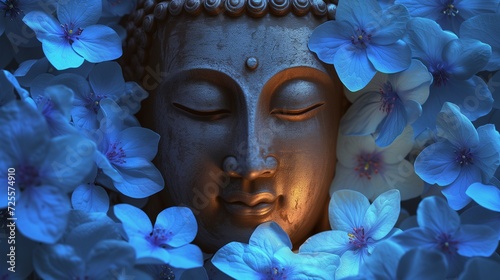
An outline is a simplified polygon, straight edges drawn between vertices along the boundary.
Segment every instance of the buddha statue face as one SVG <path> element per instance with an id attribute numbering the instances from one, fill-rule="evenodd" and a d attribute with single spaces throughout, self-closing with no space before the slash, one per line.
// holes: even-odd
<path id="1" fill-rule="evenodd" d="M 212 16 L 202 13 L 196 16 L 178 15 L 158 25 L 152 40 L 148 69 L 160 69 L 161 79 L 141 110 L 151 116 L 148 126 L 161 135 L 156 165 L 165 177 L 165 189 L 160 196 L 167 206 L 177 205 L 191 207 L 198 221 L 198 234 L 195 241 L 205 252 L 213 252 L 231 241 L 247 242 L 255 227 L 261 223 L 272 220 L 278 223 L 289 235 L 293 243 L 298 245 L 310 235 L 318 221 L 326 217 L 329 198 L 329 187 L 334 175 L 336 156 L 335 150 L 338 125 L 342 111 L 342 87 L 336 76 L 309 51 L 307 45 L 310 34 L 322 21 L 311 15 L 297 16 L 291 13 L 280 17 L 267 14 L 257 19 L 244 15 L 229 17 L 224 15 Z"/>

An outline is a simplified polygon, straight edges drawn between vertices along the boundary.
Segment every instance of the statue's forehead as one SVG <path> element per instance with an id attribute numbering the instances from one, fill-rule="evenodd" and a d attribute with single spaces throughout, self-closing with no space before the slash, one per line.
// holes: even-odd
<path id="1" fill-rule="evenodd" d="M 307 17 L 298 17 L 291 15 L 279 18 L 271 16 L 257 19 L 246 17 L 231 18 L 223 17 L 205 17 L 201 16 L 174 21 L 159 29 L 158 36 L 163 54 L 161 61 L 163 71 L 170 73 L 199 68 L 216 70 L 236 78 L 248 76 L 257 77 L 264 82 L 285 69 L 304 66 L 326 72 L 324 66 L 308 48 L 307 44 L 311 33 L 319 23 Z M 249 67 L 248 63 L 249 59 L 257 64 L 256 68 Z"/>

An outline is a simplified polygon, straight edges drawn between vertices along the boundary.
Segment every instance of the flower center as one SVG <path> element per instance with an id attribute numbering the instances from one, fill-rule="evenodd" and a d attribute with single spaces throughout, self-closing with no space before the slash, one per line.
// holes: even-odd
<path id="1" fill-rule="evenodd" d="M 54 105 L 53 101 L 49 98 L 44 96 L 38 96 L 35 101 L 37 105 L 37 106 L 41 111 L 44 116 L 48 116 L 54 109 Z"/>
<path id="2" fill-rule="evenodd" d="M 430 66 L 430 72 L 432 73 L 433 77 L 434 85 L 438 87 L 439 87 L 446 84 L 450 77 L 449 73 L 448 73 L 444 64 L 440 63 L 435 67 Z"/>
<path id="3" fill-rule="evenodd" d="M 120 144 L 122 143 L 120 142 L 116 142 L 111 145 L 110 146 L 106 154 L 106 156 L 110 162 L 121 164 L 125 163 L 126 161 L 125 159 L 126 155 Z"/>
<path id="4" fill-rule="evenodd" d="M 381 159 L 381 158 L 379 154 L 375 153 L 371 154 L 360 154 L 357 159 L 358 165 L 353 169 L 358 173 L 359 177 L 365 177 L 370 180 L 373 174 L 378 174 L 380 171 L 381 163 L 380 165 Z"/>
<path id="5" fill-rule="evenodd" d="M 266 275 L 267 275 L 266 279 L 269 280 L 282 280 L 287 279 L 287 277 L 285 268 L 276 266 L 272 266 L 267 272 Z"/>
<path id="6" fill-rule="evenodd" d="M 367 246 L 367 241 L 365 235 L 364 228 L 362 227 L 358 227 L 360 228 L 354 228 L 353 231 L 354 232 L 348 233 L 349 241 L 349 243 L 355 247 L 355 248 L 359 249 Z"/>
<path id="7" fill-rule="evenodd" d="M 157 246 L 164 244 L 172 238 L 173 234 L 171 231 L 167 231 L 166 229 L 159 228 L 155 228 L 150 234 L 147 238 L 151 243 Z"/>
<path id="8" fill-rule="evenodd" d="M 442 11 L 443 14 L 449 16 L 456 16 L 459 12 L 459 11 L 455 6 L 453 3 L 455 2 L 453 1 L 449 1 L 448 3 Z"/>
<path id="9" fill-rule="evenodd" d="M 18 7 L 17 2 L 19 1 L 15 0 L 8 0 L 2 1 L 0 0 L 0 5 L 1 7 L 4 11 L 4 17 L 8 17 L 12 19 L 16 18 L 20 15 L 23 14 L 23 11 Z"/>
<path id="10" fill-rule="evenodd" d="M 24 188 L 41 184 L 41 182 L 38 168 L 35 167 L 31 165 L 27 164 L 28 165 L 22 165 L 18 168 L 18 172 L 16 172 L 16 176 L 18 176 L 17 181 L 22 189 L 23 188 Z"/>
<path id="11" fill-rule="evenodd" d="M 455 150 L 456 158 L 455 156 L 455 161 L 461 166 L 472 164 L 473 164 L 473 156 L 470 150 L 470 148 L 463 148 L 459 150 Z"/>
<path id="12" fill-rule="evenodd" d="M 445 233 L 443 233 L 437 237 L 438 244 L 437 245 L 439 250 L 440 250 L 444 253 L 451 254 L 455 254 L 458 250 L 457 246 L 458 242 L 453 240 L 452 239 L 450 235 Z"/>
<path id="13" fill-rule="evenodd" d="M 75 31 L 74 26 L 74 24 L 61 24 L 61 26 L 63 29 L 64 33 L 63 38 L 67 40 L 70 44 L 70 45 L 73 44 L 74 40 L 79 40 L 79 36 L 82 34 L 83 30 L 82 28 L 77 28 Z"/>
<path id="14" fill-rule="evenodd" d="M 381 101 L 382 103 L 379 109 L 382 111 L 386 112 L 387 114 L 391 113 L 396 104 L 400 102 L 400 99 L 396 92 L 394 91 L 391 83 L 390 82 L 386 82 L 379 90 L 379 91 L 381 95 Z"/>
<path id="15" fill-rule="evenodd" d="M 104 98 L 108 98 L 107 97 L 106 95 L 97 95 L 91 91 L 90 96 L 87 96 L 87 102 L 85 106 L 88 109 L 93 111 L 97 114 L 100 108 L 99 105 L 100 105 L 100 101 Z"/>
<path id="16" fill-rule="evenodd" d="M 360 29 L 358 28 L 353 36 L 351 36 L 351 43 L 359 48 L 366 48 L 366 46 L 371 40 L 371 34 L 367 34 L 365 30 L 364 29 Z"/>

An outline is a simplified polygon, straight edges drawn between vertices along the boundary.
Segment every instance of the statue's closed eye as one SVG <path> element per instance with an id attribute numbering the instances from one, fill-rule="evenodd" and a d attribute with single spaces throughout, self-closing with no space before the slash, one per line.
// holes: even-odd
<path id="1" fill-rule="evenodd" d="M 175 102 L 173 103 L 172 103 L 175 107 L 180 109 L 186 113 L 187 113 L 193 117 L 198 118 L 202 120 L 212 121 L 222 119 L 228 116 L 232 112 L 226 109 L 204 110 L 190 108 Z"/>
<path id="2" fill-rule="evenodd" d="M 302 121 L 310 118 L 315 115 L 318 111 L 325 103 L 326 102 L 320 102 L 306 107 L 297 109 L 277 108 L 272 109 L 270 113 L 276 117 L 283 120 L 292 121 Z"/>

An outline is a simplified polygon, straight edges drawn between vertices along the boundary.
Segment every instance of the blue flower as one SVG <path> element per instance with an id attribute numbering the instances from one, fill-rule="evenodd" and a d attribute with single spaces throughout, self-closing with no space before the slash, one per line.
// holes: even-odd
<path id="1" fill-rule="evenodd" d="M 457 34 L 462 23 L 466 20 L 474 16 L 485 13 L 495 13 L 498 6 L 498 0 L 396 0 L 395 3 L 405 5 L 413 17 L 423 17 L 431 19 L 437 22 L 443 29 L 452 31 Z"/>
<path id="2" fill-rule="evenodd" d="M 413 279 L 417 277 L 423 279 L 446 279 L 447 265 L 446 260 L 443 254 L 436 250 L 423 248 L 415 248 L 405 252 L 403 248 L 395 243 L 389 238 L 381 242 L 375 247 L 371 256 L 366 258 L 365 265 L 366 269 L 362 271 L 361 275 L 363 279 L 384 279 L 388 280 L 405 279 Z"/>
<path id="3" fill-rule="evenodd" d="M 138 263 L 144 263 L 159 262 L 171 265 L 173 267 L 186 269 L 203 266 L 202 252 L 196 245 L 190 244 L 194 239 L 197 233 L 197 222 L 191 210 L 185 207 L 172 207 L 165 209 L 158 214 L 154 227 L 152 225 L 147 215 L 140 209 L 128 204 L 118 204 L 113 208 L 115 216 L 122 222 L 125 231 L 128 237 L 128 241 L 135 249 Z"/>
<path id="4" fill-rule="evenodd" d="M 491 71 L 495 71 L 500 69 L 500 37 L 497 32 L 498 26 L 499 21 L 500 23 L 500 14 L 485 14 L 471 18 L 463 23 L 460 28 L 460 37 L 480 40 L 482 42 L 490 45 L 492 49 L 492 55 L 488 63 L 484 68 L 484 70 Z"/>
<path id="5" fill-rule="evenodd" d="M 51 243 L 57 241 L 62 235 L 66 226 L 70 205 L 68 194 L 86 177 L 94 163 L 95 147 L 93 142 L 81 136 L 75 134 L 51 138 L 49 129 L 44 118 L 33 106 L 22 101 L 14 101 L 0 108 L 0 128 L 8 137 L 0 137 L 0 169 L 5 170 L 15 167 L 17 192 L 16 202 L 16 213 L 18 229 L 29 238 L 37 241 Z M 3 191 L 0 208 L 7 207 L 7 191 Z M 0 176 L 1 181 L 7 182 L 7 173 L 3 172 Z"/>
<path id="6" fill-rule="evenodd" d="M 431 85 L 429 97 L 423 106 L 422 116 L 412 124 L 415 130 L 415 135 L 419 134 L 427 128 L 435 129 L 436 116 L 445 102 L 451 102 L 459 105 L 462 111 L 469 119 L 474 120 L 486 114 L 492 109 L 493 100 L 484 80 L 474 75 L 487 64 L 491 54 L 491 47 L 474 39 L 458 39 L 454 34 L 442 30 L 434 21 L 423 18 L 414 18 L 408 22 L 408 35 L 406 39 L 412 50 L 413 56 L 423 62 L 433 76 L 433 84 Z"/>
<path id="7" fill-rule="evenodd" d="M 133 198 L 145 198 L 163 189 L 164 182 L 160 172 L 151 162 L 157 152 L 159 138 L 158 134 L 148 129 L 140 127 L 130 127 L 126 126 L 124 120 L 127 116 L 121 108 L 111 99 L 103 99 L 100 103 L 101 109 L 100 128 L 91 134 L 91 136 L 97 144 L 98 150 L 96 162 L 101 171 L 112 180 L 113 186 L 106 187 L 115 187 L 120 193 Z"/>
<path id="8" fill-rule="evenodd" d="M 117 279 L 114 277 L 123 270 L 131 269 L 135 262 L 135 251 L 127 242 L 121 239 L 118 224 L 111 221 L 108 217 L 104 218 L 95 219 L 75 225 L 64 237 L 64 242 L 51 245 L 40 245 L 34 249 L 33 263 L 37 274 L 45 279 Z"/>
<path id="9" fill-rule="evenodd" d="M 463 267 L 467 257 L 480 256 L 489 256 L 493 254 L 498 244 L 498 237 L 495 231 L 487 225 L 461 225 L 460 218 L 458 214 L 449 207 L 447 203 L 442 197 L 432 196 L 423 199 L 420 203 L 417 210 L 417 219 L 419 227 L 409 229 L 390 238 L 408 250 L 419 247 L 422 248 L 435 249 L 444 254 L 447 260 L 448 270 L 448 277 L 456 277 Z"/>
<path id="10" fill-rule="evenodd" d="M 137 0 L 130 0 L 126 1 L 116 0 L 102 0 L 102 9 L 103 17 L 121 17 L 128 14 L 132 13 L 137 3 Z"/>
<path id="11" fill-rule="evenodd" d="M 362 90 L 356 93 L 347 93 L 348 98 L 353 99 L 358 97 L 354 103 L 349 108 L 342 120 L 340 130 L 342 134 L 349 135 L 369 135 L 373 133 L 377 134 L 375 143 L 379 146 L 384 147 L 390 145 L 403 131 L 406 126 L 414 122 L 420 115 L 422 110 L 421 105 L 427 100 L 429 93 L 429 87 L 432 82 L 432 77 L 425 66 L 421 62 L 413 59 L 412 63 L 408 69 L 399 73 L 387 75 L 378 73 L 372 81 Z"/>
<path id="12" fill-rule="evenodd" d="M 109 197 L 105 189 L 101 186 L 96 183 L 95 180 L 97 176 L 97 166 L 94 166 L 93 170 L 89 175 L 73 192 L 71 196 L 71 202 L 74 209 L 81 210 L 87 212 L 102 212 L 106 213 L 109 209 L 109 203 L 110 205 Z"/>
<path id="13" fill-rule="evenodd" d="M 101 25 L 95 25 L 101 16 L 102 4 L 101 0 L 71 0 L 58 3 L 57 12 L 58 20 L 43 12 L 35 11 L 29 13 L 22 19 L 30 28 L 34 30 L 38 38 L 42 43 L 42 47 L 46 56 L 53 66 L 58 70 L 78 67 L 86 60 L 93 63 L 116 59 L 122 55 L 121 40 L 114 30 L 109 27 Z"/>
<path id="14" fill-rule="evenodd" d="M 496 279 L 500 270 L 500 263 L 498 259 L 490 258 L 486 258 L 476 257 L 470 259 L 466 262 L 465 267 L 463 271 L 460 275 L 459 280 L 480 279 Z"/>
<path id="15" fill-rule="evenodd" d="M 417 157 L 414 165 L 416 173 L 425 181 L 430 184 L 437 184 L 444 187 L 442 191 L 451 207 L 456 210 L 460 209 L 467 205 L 472 199 L 465 194 L 467 187 L 476 182 L 482 182 L 483 179 L 489 181 L 500 164 L 500 143 L 498 143 L 499 135 L 494 126 L 490 124 L 480 127 L 476 130 L 470 121 L 461 113 L 459 108 L 454 104 L 446 102 L 437 118 L 437 125 L 438 135 L 442 140 L 427 147 Z"/>
<path id="16" fill-rule="evenodd" d="M 423 182 L 415 173 L 412 164 L 405 159 L 413 145 L 413 132 L 411 127 L 407 127 L 399 137 L 389 146 L 382 148 L 378 147 L 371 135 L 365 136 L 349 136 L 339 135 L 337 142 L 337 155 L 338 161 L 336 168 L 335 176 L 330 189 L 330 194 L 341 189 L 350 189 L 363 193 L 368 199 L 373 200 L 382 193 L 391 189 L 398 189 L 401 193 L 402 200 L 405 200 L 419 196 L 422 192 L 423 188 Z"/>
<path id="17" fill-rule="evenodd" d="M 212 259 L 212 263 L 223 272 L 232 277 L 238 279 L 334 279 L 335 271 L 339 263 L 339 256 L 327 253 L 304 253 L 300 252 L 296 254 L 292 252 L 292 244 L 286 232 L 275 222 L 267 222 L 258 226 L 252 234 L 248 244 L 233 242 L 227 244 L 216 252 Z"/>
<path id="18" fill-rule="evenodd" d="M 411 52 L 406 43 L 401 40 L 405 32 L 405 26 L 409 19 L 408 9 L 401 5 L 394 5 L 383 11 L 376 0 L 342 0 L 336 10 L 336 20 L 323 23 L 314 30 L 309 41 L 309 49 L 317 54 L 320 60 L 333 65 L 342 82 L 350 91 L 357 91 L 365 87 L 378 71 L 384 73 L 392 73 L 399 72 L 409 67 L 411 60 Z"/>
<path id="19" fill-rule="evenodd" d="M 467 189 L 465 193 L 477 203 L 483 207 L 493 211 L 500 212 L 500 190 L 498 185 L 492 184 L 483 184 L 478 182 L 471 184 Z"/>
<path id="20" fill-rule="evenodd" d="M 356 276 L 366 260 L 371 255 L 373 250 L 379 241 L 385 239 L 400 230 L 393 228 L 399 216 L 400 210 L 400 195 L 398 190 L 390 190 L 382 194 L 375 199 L 371 205 L 368 200 L 364 195 L 358 192 L 350 190 L 341 190 L 333 193 L 329 207 L 329 219 L 332 230 L 319 233 L 311 237 L 300 247 L 299 252 L 326 252 L 339 255 L 341 263 L 336 273 L 336 277 Z"/>

